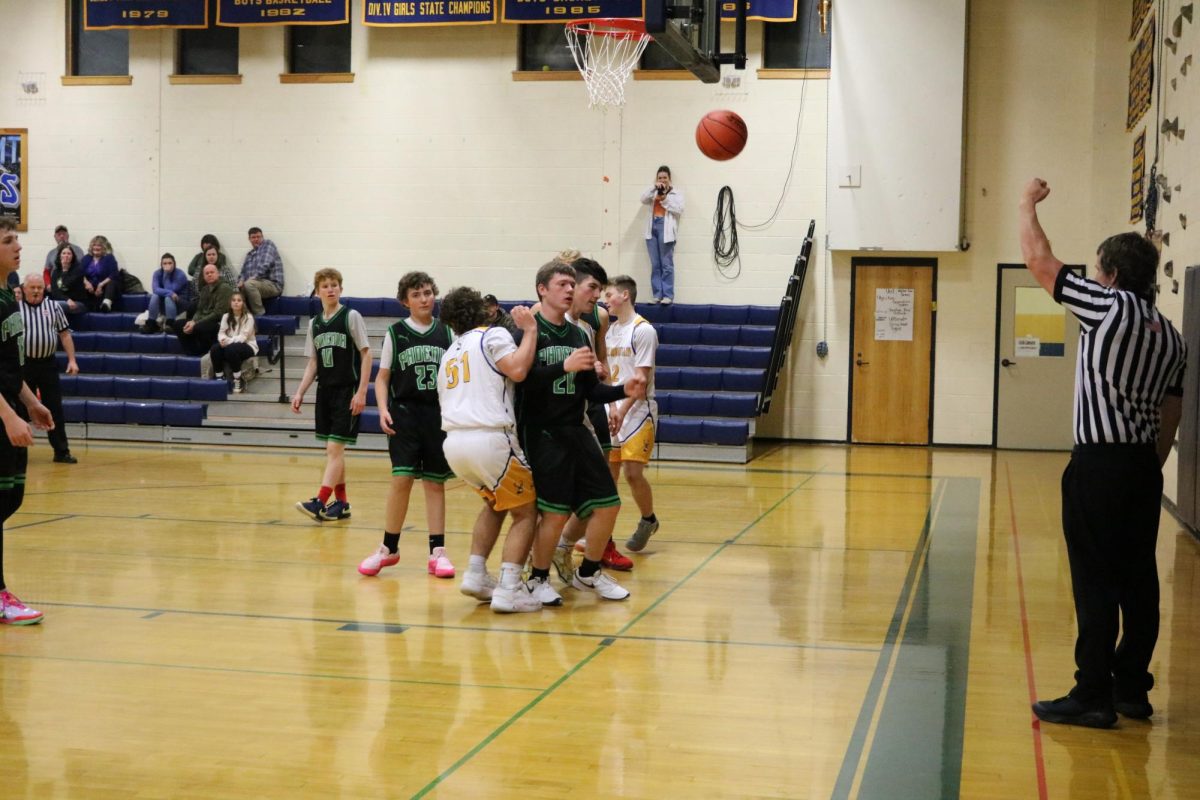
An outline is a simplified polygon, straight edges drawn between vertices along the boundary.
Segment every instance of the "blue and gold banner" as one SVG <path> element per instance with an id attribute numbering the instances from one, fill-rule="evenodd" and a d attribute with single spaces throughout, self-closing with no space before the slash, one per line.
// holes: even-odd
<path id="1" fill-rule="evenodd" d="M 300 25 L 322 25 L 343 24 L 349 22 L 349 0 L 218 0 L 217 25 L 228 26 Z"/>
<path id="2" fill-rule="evenodd" d="M 791 22 L 797 20 L 797 0 L 746 0 L 747 8 L 747 19 L 771 22 Z M 736 18 L 737 3 L 730 0 L 722 0 L 721 7 L 721 16 L 724 21 L 731 21 Z"/>
<path id="3" fill-rule="evenodd" d="M 643 0 L 502 0 L 502 22 L 525 23 L 561 23 L 577 20 L 603 18 L 644 18 Z"/>
<path id="4" fill-rule="evenodd" d="M 87 31 L 120 28 L 150 29 L 155 28 L 205 28 L 209 25 L 207 0 L 83 0 L 84 27 Z"/>
<path id="5" fill-rule="evenodd" d="M 365 25 L 383 27 L 488 24 L 496 21 L 497 0 L 406 0 L 402 2 L 395 0 L 364 0 L 364 12 L 363 21 Z"/>

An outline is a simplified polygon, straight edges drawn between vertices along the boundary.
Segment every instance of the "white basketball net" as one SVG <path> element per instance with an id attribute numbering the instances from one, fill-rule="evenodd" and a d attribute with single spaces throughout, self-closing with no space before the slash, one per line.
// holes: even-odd
<path id="1" fill-rule="evenodd" d="M 624 86 L 652 38 L 643 31 L 633 30 L 620 24 L 626 21 L 598 19 L 566 25 L 566 38 L 576 64 L 585 81 L 589 96 L 589 107 L 621 106 L 625 103 Z"/>

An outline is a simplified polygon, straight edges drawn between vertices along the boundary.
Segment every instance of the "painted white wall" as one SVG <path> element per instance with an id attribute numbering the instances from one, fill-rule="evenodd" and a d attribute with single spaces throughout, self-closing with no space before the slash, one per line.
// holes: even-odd
<path id="1" fill-rule="evenodd" d="M 835 250 L 879 249 L 952 251 L 960 244 L 963 106 L 966 52 L 966 0 L 860 0 L 832 5 L 832 72 L 830 81 L 828 170 L 829 246 Z"/>

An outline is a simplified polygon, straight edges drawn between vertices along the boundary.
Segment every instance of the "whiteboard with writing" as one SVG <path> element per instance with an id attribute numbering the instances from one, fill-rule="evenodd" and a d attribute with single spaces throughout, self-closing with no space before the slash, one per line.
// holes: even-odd
<path id="1" fill-rule="evenodd" d="M 876 292 L 875 315 L 875 341 L 912 341 L 914 312 L 915 288 L 878 288 Z"/>

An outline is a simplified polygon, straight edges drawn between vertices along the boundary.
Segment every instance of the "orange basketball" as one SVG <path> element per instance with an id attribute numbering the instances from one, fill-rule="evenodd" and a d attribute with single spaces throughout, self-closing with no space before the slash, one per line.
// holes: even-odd
<path id="1" fill-rule="evenodd" d="M 746 144 L 748 136 L 747 126 L 739 115 L 729 110 L 714 110 L 705 115 L 698 124 L 695 135 L 697 145 L 703 154 L 709 158 L 720 161 L 731 159 L 739 154 Z"/>

